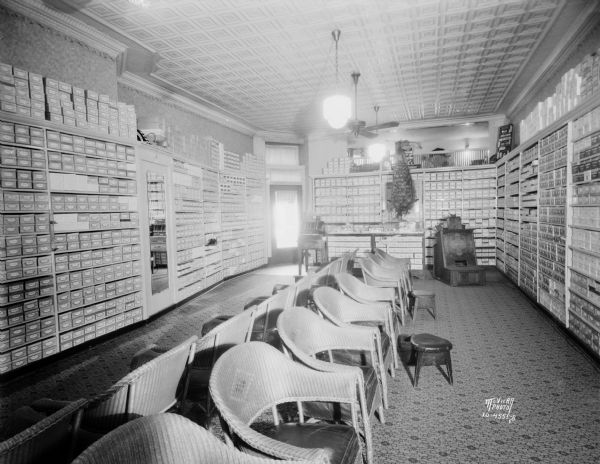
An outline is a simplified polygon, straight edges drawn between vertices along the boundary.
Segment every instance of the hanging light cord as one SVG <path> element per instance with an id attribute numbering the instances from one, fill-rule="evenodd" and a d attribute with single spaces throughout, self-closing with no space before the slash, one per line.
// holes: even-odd
<path id="1" fill-rule="evenodd" d="M 332 35 L 335 42 L 335 58 L 336 80 L 336 86 L 339 85 L 339 81 L 338 60 L 338 44 L 341 33 L 340 29 L 336 29 L 332 31 Z"/>

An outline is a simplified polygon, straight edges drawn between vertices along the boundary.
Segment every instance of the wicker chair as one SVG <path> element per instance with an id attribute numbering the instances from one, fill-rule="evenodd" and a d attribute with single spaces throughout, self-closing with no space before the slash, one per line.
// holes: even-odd
<path id="1" fill-rule="evenodd" d="M 123 425 L 103 437 L 83 452 L 72 464 L 203 464 L 266 464 L 285 461 L 277 461 L 270 459 L 251 456 L 225 444 L 205 429 L 180 415 L 165 413 L 140 418 Z M 316 461 L 288 461 L 286 462 L 307 463 Z"/>
<path id="2" fill-rule="evenodd" d="M 4 464 L 25 464 L 50 463 L 65 464 L 71 462 L 77 434 L 83 408 L 87 400 L 81 399 L 70 403 L 52 414 L 43 418 L 38 422 L 10 438 L 0 444 L 0 462 Z"/>
<path id="3" fill-rule="evenodd" d="M 403 283 L 404 276 L 402 271 L 393 270 L 388 268 L 382 268 L 369 258 L 360 258 L 359 261 L 364 279 L 364 282 L 368 285 L 374 287 L 393 288 L 396 292 L 396 297 L 394 307 L 397 315 L 399 315 L 401 324 L 405 325 L 405 315 L 407 311 L 406 300 L 406 292 Z"/>
<path id="4" fill-rule="evenodd" d="M 201 338 L 197 343 L 196 352 L 190 371 L 189 393 L 188 398 L 201 408 L 206 416 L 207 423 L 209 422 L 213 412 L 213 406 L 208 389 L 210 376 L 214 365 L 220 356 L 232 347 L 250 340 L 258 305 L 234 316 L 214 328 Z M 264 301 L 259 306 L 265 305 Z"/>
<path id="5" fill-rule="evenodd" d="M 263 341 L 280 349 L 280 340 L 276 330 L 276 322 L 279 315 L 286 307 L 290 307 L 297 296 L 296 285 L 290 285 L 266 299 L 256 306 L 232 317 L 214 328 L 206 334 L 198 341 L 196 353 L 192 366 L 190 379 L 189 398 L 204 412 L 207 426 L 214 412 L 213 403 L 209 393 L 209 381 L 213 367 L 222 354 L 234 346 L 251 341 Z"/>
<path id="6" fill-rule="evenodd" d="M 310 368 L 324 372 L 338 372 L 355 371 L 361 379 L 367 407 L 365 417 L 370 419 L 377 410 L 381 423 L 385 422 L 383 399 L 386 395 L 387 385 L 379 330 L 371 328 L 357 327 L 337 327 L 306 308 L 295 308 L 283 313 L 278 320 L 279 333 L 286 349 L 294 358 Z M 320 418 L 329 419 L 335 415 L 331 408 L 324 405 L 311 403 L 306 408 L 309 415 Z M 365 439 L 368 456 L 372 457 L 372 440 L 370 427 L 365 427 Z M 342 407 L 339 412 L 343 420 L 350 417 L 350 411 Z"/>
<path id="7" fill-rule="evenodd" d="M 407 310 L 412 309 L 413 320 L 414 319 L 417 309 L 422 308 L 430 309 L 434 318 L 436 317 L 436 311 L 435 292 L 423 289 L 414 289 L 410 269 L 410 264 L 393 264 L 392 259 L 397 260 L 401 260 L 401 258 L 395 258 L 388 255 L 388 258 L 383 258 L 381 251 L 369 258 L 377 265 L 382 273 L 386 271 L 400 275 L 401 279 L 400 283 L 404 293 L 404 303 Z M 385 264 L 379 264 L 382 260 Z"/>
<path id="8" fill-rule="evenodd" d="M 367 304 L 375 302 L 380 302 L 389 304 L 390 308 L 396 314 L 403 311 L 397 308 L 396 303 L 396 289 L 389 287 L 377 287 L 368 285 L 357 278 L 347 273 L 340 273 L 335 275 L 336 282 L 341 292 L 358 302 Z M 397 318 L 394 318 L 394 329 L 397 334 L 400 330 L 397 324 Z"/>
<path id="9" fill-rule="evenodd" d="M 356 392 L 361 386 L 358 369 L 334 373 L 319 372 L 296 363 L 274 348 L 262 342 L 251 342 L 235 347 L 224 353 L 214 366 L 210 381 L 211 394 L 220 413 L 227 438 L 250 453 L 281 459 L 315 461 L 325 463 L 352 463 L 361 455 L 361 447 L 358 432 L 358 415 L 360 410 L 364 410 L 364 401 L 359 403 Z M 346 403 L 351 405 L 352 415 L 352 426 L 341 424 L 313 423 L 304 421 L 303 406 L 304 401 L 317 401 Z M 298 408 L 297 422 L 282 423 L 279 418 L 278 404 L 296 404 Z M 272 422 L 265 424 L 269 410 L 272 414 Z"/>
<path id="10" fill-rule="evenodd" d="M 187 393 L 189 368 L 194 356 L 197 338 L 193 336 L 183 342 L 142 365 L 131 372 L 105 391 L 89 401 L 84 411 L 81 426 L 81 442 L 86 446 L 124 423 L 139 417 L 166 411 L 182 405 Z M 49 411 L 65 404 L 61 401 L 42 399 L 32 403 L 32 408 Z"/>
<path id="11" fill-rule="evenodd" d="M 397 350 L 396 344 L 398 335 L 394 329 L 393 316 L 390 306 L 385 303 L 372 303 L 368 304 L 360 303 L 330 287 L 320 287 L 313 290 L 313 300 L 319 313 L 336 326 L 343 327 L 352 327 L 356 325 L 373 326 L 384 329 L 377 339 L 380 343 L 384 361 L 382 376 L 388 369 L 391 376 L 395 377 L 394 369 L 398 367 Z M 384 404 L 387 408 L 387 390 L 383 389 Z"/>
<path id="12" fill-rule="evenodd" d="M 372 256 L 376 262 L 387 265 L 387 267 L 396 267 L 400 268 L 407 267 L 410 269 L 410 258 L 401 258 L 395 257 L 389 254 L 380 248 L 376 248 Z"/>

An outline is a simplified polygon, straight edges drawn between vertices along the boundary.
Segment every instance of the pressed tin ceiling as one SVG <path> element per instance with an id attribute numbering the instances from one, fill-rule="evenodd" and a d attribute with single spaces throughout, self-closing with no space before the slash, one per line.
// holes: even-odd
<path id="1" fill-rule="evenodd" d="M 258 129 L 302 134 L 327 126 L 320 115 L 320 104 L 335 82 L 332 30 L 338 27 L 342 32 L 339 44 L 340 81 L 353 98 L 350 73 L 357 69 L 361 74 L 358 89 L 358 117 L 374 124 L 374 104 L 380 105 L 379 122 L 441 119 L 495 114 L 511 103 L 503 100 L 513 85 L 521 78 L 545 39 L 547 50 L 553 47 L 551 30 L 575 8 L 581 9 L 587 2 L 580 0 L 214 0 L 62 0 L 77 7 L 79 16 L 108 27 L 116 37 L 127 38 L 129 44 L 158 54 L 159 58 L 148 78 L 167 87 L 175 88 L 228 112 Z"/>

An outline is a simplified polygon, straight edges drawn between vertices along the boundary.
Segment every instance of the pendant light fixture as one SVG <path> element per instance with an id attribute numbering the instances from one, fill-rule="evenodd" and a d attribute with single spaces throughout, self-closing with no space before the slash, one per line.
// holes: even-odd
<path id="1" fill-rule="evenodd" d="M 372 161 L 377 162 L 381 162 L 387 153 L 386 145 L 380 142 L 372 143 L 368 148 L 368 156 Z M 378 105 L 374 105 L 375 117 L 375 126 L 379 125 L 378 124 L 378 112 L 380 108 Z M 377 129 L 375 131 L 377 134 Z"/>
<path id="2" fill-rule="evenodd" d="M 351 102 L 349 97 L 339 92 L 338 48 L 338 44 L 341 33 L 339 29 L 332 30 L 332 36 L 335 43 L 335 63 L 336 85 L 336 93 L 326 98 L 323 103 L 323 115 L 331 127 L 335 129 L 339 129 L 345 126 L 348 120 L 351 116 Z"/>

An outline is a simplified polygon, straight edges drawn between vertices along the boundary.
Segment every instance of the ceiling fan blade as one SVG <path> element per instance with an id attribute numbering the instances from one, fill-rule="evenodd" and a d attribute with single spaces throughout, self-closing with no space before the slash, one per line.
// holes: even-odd
<path id="1" fill-rule="evenodd" d="M 379 135 L 377 134 L 369 131 L 365 129 L 361 129 L 360 131 L 359 129 L 359 135 L 368 138 L 375 138 Z"/>
<path id="2" fill-rule="evenodd" d="M 389 122 L 378 124 L 372 126 L 368 126 L 364 128 L 365 130 L 369 131 L 383 129 L 391 128 L 399 126 L 399 122 L 397 121 L 389 121 Z"/>
<path id="3" fill-rule="evenodd" d="M 347 128 L 352 130 L 357 129 L 361 129 L 365 127 L 366 126 L 366 122 L 361 120 L 356 119 L 352 119 L 347 122 Z"/>

